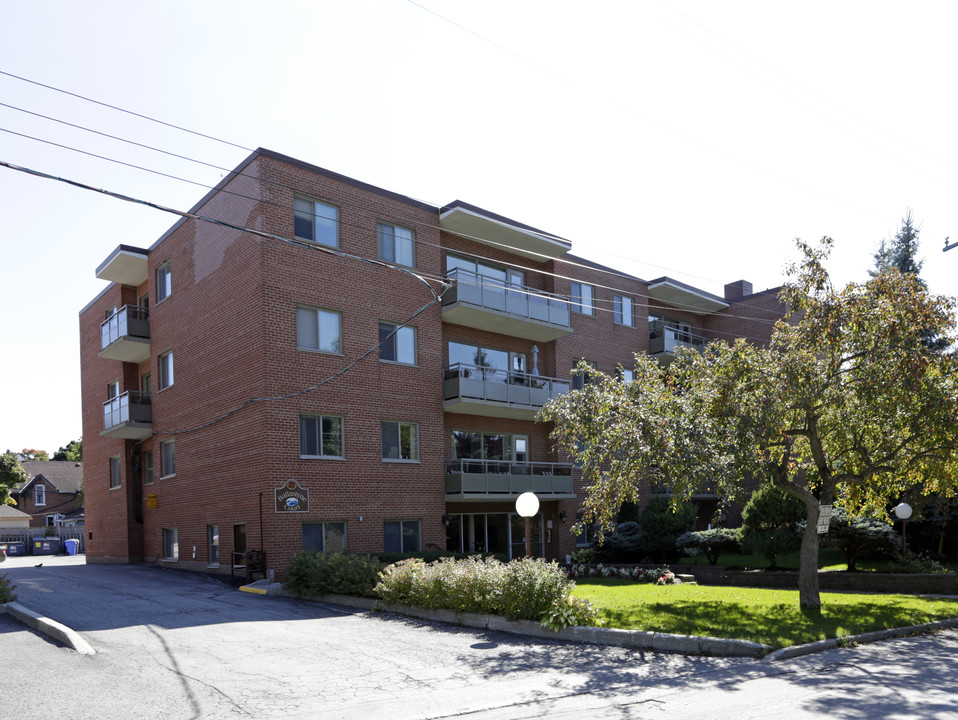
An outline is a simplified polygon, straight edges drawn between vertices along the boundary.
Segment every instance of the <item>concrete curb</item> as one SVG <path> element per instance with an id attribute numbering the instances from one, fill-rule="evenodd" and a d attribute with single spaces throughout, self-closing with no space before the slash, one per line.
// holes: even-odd
<path id="1" fill-rule="evenodd" d="M 769 653 L 765 659 L 770 662 L 790 659 L 831 649 L 853 645 L 866 644 L 898 637 L 917 635 L 944 629 L 958 628 L 958 618 L 953 618 L 920 625 L 889 629 L 839 638 L 835 638 L 783 648 Z"/>
<path id="2" fill-rule="evenodd" d="M 267 595 L 289 597 L 346 606 L 364 610 L 380 610 L 410 617 L 472 628 L 500 631 L 543 639 L 626 647 L 696 655 L 761 658 L 771 650 L 770 646 L 750 641 L 595 627 L 580 626 L 565 628 L 557 632 L 546 628 L 536 621 L 526 620 L 510 621 L 500 616 L 459 612 L 441 609 L 426 609 L 408 606 L 386 604 L 373 599 L 338 595 L 325 595 L 302 597 L 288 592 L 277 582 L 268 588 Z"/>
<path id="3" fill-rule="evenodd" d="M 92 655 L 96 654 L 94 649 L 73 630 L 55 621 L 45 617 L 31 610 L 16 602 L 9 602 L 0 606 L 6 612 L 13 616 L 22 623 L 31 627 L 81 654 Z"/>

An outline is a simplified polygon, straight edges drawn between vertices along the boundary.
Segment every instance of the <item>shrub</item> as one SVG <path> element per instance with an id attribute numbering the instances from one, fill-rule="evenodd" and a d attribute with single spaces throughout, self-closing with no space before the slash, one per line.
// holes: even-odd
<path id="1" fill-rule="evenodd" d="M 284 588 L 300 596 L 328 594 L 332 593 L 368 597 L 375 597 L 374 590 L 382 565 L 378 559 L 367 554 L 322 553 L 311 551 L 299 553 L 293 557 L 285 575 Z"/>
<path id="2" fill-rule="evenodd" d="M 797 528 L 799 522 L 806 517 L 806 509 L 801 501 L 772 485 L 764 485 L 751 496 L 742 513 L 743 521 L 740 538 L 741 546 L 746 552 L 763 554 L 770 562 L 770 569 L 776 569 L 776 556 L 797 550 L 801 542 L 801 535 Z"/>
<path id="3" fill-rule="evenodd" d="M 384 567 L 404 560 L 413 559 L 418 559 L 428 562 L 435 562 L 443 558 L 451 558 L 464 559 L 478 555 L 482 557 L 494 557 L 504 562 L 508 562 L 508 556 L 504 554 L 476 553 L 461 553 L 452 551 L 432 550 L 406 553 L 384 551 L 369 553 L 374 557 L 379 560 Z"/>
<path id="4" fill-rule="evenodd" d="M 912 553 L 903 557 L 900 553 L 896 553 L 894 562 L 892 569 L 894 572 L 909 573 L 944 574 L 951 572 L 939 562 L 935 560 L 917 553 Z"/>
<path id="5" fill-rule="evenodd" d="M 640 513 L 638 524 L 643 536 L 643 551 L 663 562 L 676 554 L 676 539 L 693 528 L 696 515 L 696 506 L 691 503 L 682 503 L 674 509 L 670 497 L 658 495 L 652 497 Z"/>
<path id="6" fill-rule="evenodd" d="M 831 516 L 828 532 L 821 537 L 821 543 L 826 546 L 836 547 L 844 554 L 848 571 L 855 571 L 858 557 L 864 552 L 870 550 L 894 550 L 899 539 L 895 531 L 887 522 L 869 517 L 849 517 L 845 509 L 841 507 L 835 507 Z M 800 524 L 800 530 L 804 530 L 804 526 Z"/>
<path id="7" fill-rule="evenodd" d="M 556 632 L 565 627 L 576 626 L 586 626 L 603 625 L 603 621 L 598 618 L 598 612 L 586 599 L 567 594 L 553 602 L 552 606 L 544 613 L 540 622 L 544 626 Z"/>
<path id="8" fill-rule="evenodd" d="M 614 531 L 605 537 L 603 545 L 611 552 L 611 559 L 620 562 L 631 562 L 637 560 L 644 547 L 643 537 L 640 531 L 638 523 L 634 521 L 628 521 L 617 524 Z"/>
<path id="9" fill-rule="evenodd" d="M 593 547 L 578 549 L 571 554 L 571 559 L 573 564 L 590 564 L 598 561 L 598 554 Z"/>
<path id="10" fill-rule="evenodd" d="M 715 528 L 710 530 L 690 532 L 685 533 L 677 538 L 676 545 L 679 549 L 698 550 L 706 555 L 709 564 L 716 565 L 720 554 L 737 552 L 739 548 L 739 533 L 737 529 Z"/>
<path id="11" fill-rule="evenodd" d="M 16 587 L 10 580 L 8 575 L 3 572 L 0 576 L 0 604 L 15 601 L 16 597 L 14 591 Z"/>

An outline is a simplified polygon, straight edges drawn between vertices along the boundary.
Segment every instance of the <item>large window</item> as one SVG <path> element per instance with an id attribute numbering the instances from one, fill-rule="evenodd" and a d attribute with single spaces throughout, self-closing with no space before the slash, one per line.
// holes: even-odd
<path id="1" fill-rule="evenodd" d="M 343 457 L 343 421 L 341 417 L 317 415 L 319 416 L 300 416 L 300 457 Z"/>
<path id="2" fill-rule="evenodd" d="M 170 477 L 176 474 L 175 440 L 168 440 L 161 443 L 161 477 Z"/>
<path id="3" fill-rule="evenodd" d="M 633 300 L 627 296 L 614 295 L 614 322 L 631 327 L 634 327 Z"/>
<path id="4" fill-rule="evenodd" d="M 294 197 L 294 224 L 296 237 L 332 247 L 338 247 L 338 208 L 329 204 L 300 197 Z"/>
<path id="5" fill-rule="evenodd" d="M 321 522 L 317 523 L 302 523 L 302 550 L 307 551 L 312 551 L 329 553 L 346 551 L 346 522 Z"/>
<path id="6" fill-rule="evenodd" d="M 121 457 L 111 457 L 109 463 L 109 478 L 110 488 L 117 488 L 121 486 Z"/>
<path id="7" fill-rule="evenodd" d="M 491 348 L 449 341 L 448 345 L 449 365 L 459 364 L 463 365 L 502 371 L 501 381 L 506 382 L 506 372 L 510 367 L 509 352 Z M 492 374 L 486 379 L 496 379 Z"/>
<path id="8" fill-rule="evenodd" d="M 342 354 L 341 327 L 341 316 L 338 312 L 303 306 L 297 306 L 297 348 L 338 354 Z"/>
<path id="9" fill-rule="evenodd" d="M 163 528 L 162 532 L 163 538 L 163 556 L 165 560 L 178 560 L 178 533 L 177 528 Z"/>
<path id="10" fill-rule="evenodd" d="M 159 371 L 159 391 L 174 385 L 174 360 L 172 351 L 160 355 L 158 359 Z"/>
<path id="11" fill-rule="evenodd" d="M 145 451 L 143 454 L 143 484 L 152 484 L 154 481 L 154 456 L 153 451 Z"/>
<path id="12" fill-rule="evenodd" d="M 36 506 L 42 506 L 46 505 L 45 494 L 45 485 L 41 484 L 36 484 L 34 492 L 34 501 Z"/>
<path id="13" fill-rule="evenodd" d="M 158 267 L 156 271 L 156 302 L 159 303 L 172 294 L 172 284 L 170 262 L 168 261 Z"/>
<path id="14" fill-rule="evenodd" d="M 529 461 L 528 452 L 528 436 L 502 433 L 487 433 L 472 431 L 461 431 L 457 430 L 452 432 L 453 455 L 454 459 L 474 459 L 525 462 Z"/>
<path id="15" fill-rule="evenodd" d="M 384 521 L 384 552 L 419 552 L 421 548 L 420 520 L 406 520 L 404 521 Z"/>
<path id="16" fill-rule="evenodd" d="M 414 248 L 414 235 L 412 230 L 381 222 L 377 226 L 379 258 L 384 261 L 410 267 L 415 267 Z"/>
<path id="17" fill-rule="evenodd" d="M 571 282 L 571 288 L 572 310 L 582 314 L 591 315 L 595 315 L 594 292 L 594 288 L 589 285 L 576 282 Z"/>
<path id="18" fill-rule="evenodd" d="M 387 421 L 382 421 L 381 426 L 382 450 L 382 459 L 387 460 L 419 461 L 418 425 L 414 423 Z"/>
<path id="19" fill-rule="evenodd" d="M 380 349 L 380 361 L 392 362 L 415 365 L 417 361 L 416 342 L 416 329 L 409 326 L 400 326 L 382 321 L 379 325 Z"/>

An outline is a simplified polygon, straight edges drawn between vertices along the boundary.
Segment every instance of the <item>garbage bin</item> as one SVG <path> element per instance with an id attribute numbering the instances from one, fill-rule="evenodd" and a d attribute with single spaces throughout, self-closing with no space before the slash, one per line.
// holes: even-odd
<path id="1" fill-rule="evenodd" d="M 61 539 L 58 537 L 31 537 L 31 550 L 33 555 L 54 555 L 60 553 L 61 549 Z"/>
<path id="2" fill-rule="evenodd" d="M 65 539 L 64 542 L 65 550 L 66 554 L 72 556 L 77 554 L 78 547 L 79 541 L 76 539 Z"/>
<path id="3" fill-rule="evenodd" d="M 26 554 L 26 546 L 24 542 L 7 542 L 5 543 L 0 543 L 0 549 L 3 549 L 7 556 L 21 556 Z"/>

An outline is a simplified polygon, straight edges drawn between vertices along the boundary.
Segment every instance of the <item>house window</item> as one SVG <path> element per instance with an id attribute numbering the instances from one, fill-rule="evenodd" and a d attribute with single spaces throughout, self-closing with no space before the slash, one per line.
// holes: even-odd
<path id="1" fill-rule="evenodd" d="M 614 322 L 634 328 L 633 301 L 631 298 L 624 296 L 614 295 Z"/>
<path id="2" fill-rule="evenodd" d="M 382 460 L 419 461 L 418 424 L 414 423 L 383 421 L 381 425 L 382 451 Z"/>
<path id="3" fill-rule="evenodd" d="M 579 363 L 578 361 L 572 372 L 572 390 L 582 390 L 585 386 L 594 383 L 594 377 L 587 373 L 578 371 L 578 367 Z M 582 360 L 581 362 L 585 362 L 591 369 L 595 370 L 596 366 L 595 362 Z"/>
<path id="4" fill-rule="evenodd" d="M 334 416 L 300 416 L 300 457 L 333 457 L 340 458 L 344 456 L 343 447 L 343 418 Z"/>
<path id="5" fill-rule="evenodd" d="M 454 459 L 475 459 L 513 462 L 527 462 L 529 458 L 528 451 L 528 435 L 514 435 L 502 433 L 487 433 L 461 430 L 452 432 L 453 455 Z"/>
<path id="6" fill-rule="evenodd" d="M 379 326 L 380 348 L 380 361 L 414 365 L 417 361 L 416 342 L 416 329 L 409 326 L 399 326 L 389 323 L 381 322 Z"/>
<path id="7" fill-rule="evenodd" d="M 571 282 L 571 290 L 572 310 L 579 313 L 587 315 L 595 315 L 594 296 L 594 288 L 589 285 L 576 282 Z"/>
<path id="8" fill-rule="evenodd" d="M 507 382 L 509 378 L 510 356 L 508 352 L 491 348 L 449 341 L 448 346 L 449 366 L 457 366 L 466 370 L 470 368 L 481 368 L 485 371 L 481 374 L 486 381 Z"/>
<path id="9" fill-rule="evenodd" d="M 45 526 L 56 526 L 57 522 L 57 515 L 45 515 Z"/>
<path id="10" fill-rule="evenodd" d="M 219 532 L 218 525 L 208 525 L 207 528 L 208 554 L 208 564 L 211 565 L 219 565 Z"/>
<path id="11" fill-rule="evenodd" d="M 172 287 L 170 262 L 168 261 L 158 267 L 156 271 L 156 302 L 159 303 L 171 295 Z"/>
<path id="12" fill-rule="evenodd" d="M 120 457 L 111 457 L 109 463 L 109 478 L 110 488 L 117 488 L 121 486 L 121 461 Z"/>
<path id="13" fill-rule="evenodd" d="M 178 560 L 178 533 L 177 528 L 163 528 L 162 532 L 163 538 L 163 558 L 166 560 Z"/>
<path id="14" fill-rule="evenodd" d="M 140 393 L 150 394 L 151 390 L 151 377 L 150 373 L 146 373 L 140 377 Z"/>
<path id="15" fill-rule="evenodd" d="M 297 348 L 337 354 L 342 354 L 341 333 L 341 317 L 339 312 L 325 310 L 304 306 L 297 306 Z"/>
<path id="16" fill-rule="evenodd" d="M 379 259 L 388 262 L 409 267 L 415 267 L 414 252 L 414 235 L 412 230 L 381 222 L 377 226 L 379 254 Z"/>
<path id="17" fill-rule="evenodd" d="M 302 550 L 307 551 L 324 552 L 329 553 L 346 551 L 346 522 L 321 522 L 319 523 L 302 523 Z"/>
<path id="18" fill-rule="evenodd" d="M 625 383 L 630 383 L 634 381 L 634 369 L 626 369 L 621 367 L 617 367 L 617 375 L 620 382 Z"/>
<path id="19" fill-rule="evenodd" d="M 520 288 L 524 286 L 525 278 L 524 273 L 520 270 L 491 265 L 484 261 L 476 258 L 461 256 L 450 253 L 446 257 L 446 265 L 447 275 L 475 284 L 475 280 L 468 276 L 473 275 L 492 286 L 502 287 L 506 286 Z"/>
<path id="20" fill-rule="evenodd" d="M 154 481 L 154 456 L 153 451 L 145 451 L 143 454 L 143 484 L 152 484 Z"/>
<path id="21" fill-rule="evenodd" d="M 175 440 L 168 440 L 161 443 L 161 478 L 170 477 L 176 474 Z"/>
<path id="22" fill-rule="evenodd" d="M 405 521 L 384 521 L 384 552 L 419 552 L 421 548 L 420 520 L 407 520 Z"/>
<path id="23" fill-rule="evenodd" d="M 591 524 L 586 524 L 583 529 L 582 532 L 576 535 L 576 545 L 579 547 L 593 545 L 596 541 L 598 536 L 597 533 L 598 528 L 597 525 Z"/>
<path id="24" fill-rule="evenodd" d="M 119 395 L 119 383 L 117 380 L 107 384 L 107 399 L 111 400 L 115 398 Z"/>
<path id="25" fill-rule="evenodd" d="M 159 371 L 159 391 L 174 385 L 174 362 L 172 351 L 160 355 L 158 359 Z"/>
<path id="26" fill-rule="evenodd" d="M 42 506 L 46 505 L 45 496 L 45 485 L 39 484 L 35 486 L 34 495 L 34 501 L 36 506 Z"/>
<path id="27" fill-rule="evenodd" d="M 295 237 L 307 240 L 332 247 L 338 247 L 338 208 L 329 204 L 300 197 L 294 197 L 294 215 Z"/>

